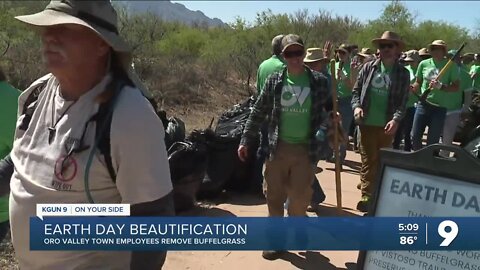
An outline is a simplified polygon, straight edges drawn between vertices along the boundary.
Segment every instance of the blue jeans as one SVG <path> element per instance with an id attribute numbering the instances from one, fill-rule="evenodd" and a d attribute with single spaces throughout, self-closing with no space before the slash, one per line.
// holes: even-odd
<path id="1" fill-rule="evenodd" d="M 446 108 L 434 106 L 432 105 L 419 103 L 416 109 L 413 124 L 412 134 L 413 148 L 414 152 L 423 148 L 422 140 L 425 129 L 428 125 L 427 145 L 435 144 L 439 142 L 443 129 L 447 110 Z"/>
<path id="2" fill-rule="evenodd" d="M 353 119 L 353 112 L 351 102 L 352 98 L 350 97 L 345 97 L 343 98 L 339 98 L 338 103 L 338 109 L 342 119 L 342 127 L 345 133 L 345 141 L 346 143 L 341 145 L 340 148 L 340 153 L 341 163 L 342 165 L 346 157 L 346 147 L 348 143 L 348 133 L 350 129 Z"/>
<path id="3" fill-rule="evenodd" d="M 410 152 L 412 148 L 411 135 L 415 113 L 416 108 L 415 107 L 411 107 L 406 109 L 405 115 L 401 122 L 400 123 L 394 139 L 393 146 L 394 149 L 400 149 L 400 144 L 403 138 L 404 142 L 404 151 Z"/>

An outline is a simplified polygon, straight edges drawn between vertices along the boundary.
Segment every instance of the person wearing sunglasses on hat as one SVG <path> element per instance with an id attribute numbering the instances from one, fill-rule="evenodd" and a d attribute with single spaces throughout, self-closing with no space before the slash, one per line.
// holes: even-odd
<path id="1" fill-rule="evenodd" d="M 282 54 L 287 64 L 285 69 L 269 77 L 262 93 L 255 104 L 247 122 L 238 150 L 240 160 L 245 161 L 248 156 L 249 147 L 256 139 L 261 126 L 268 117 L 268 130 L 269 146 L 267 152 L 267 158 L 264 169 L 266 194 L 269 217 L 284 217 L 284 202 L 289 198 L 288 210 L 288 216 L 305 216 L 312 197 L 312 190 L 311 186 L 320 152 L 320 143 L 315 136 L 317 131 L 325 124 L 327 115 L 333 109 L 327 78 L 320 73 L 312 70 L 304 65 L 305 47 L 302 39 L 298 35 L 290 34 L 284 37 L 282 41 Z M 283 253 L 279 251 L 265 251 L 261 254 L 265 259 L 272 260 L 280 258 Z"/>
<path id="2" fill-rule="evenodd" d="M 7 157 L 13 146 L 16 121 L 17 117 L 18 99 L 21 92 L 7 82 L 7 77 L 0 66 L 0 159 Z M 9 208 L 8 204 L 9 198 L 8 194 L 0 197 L 0 243 L 3 239 L 9 230 Z M 0 166 L 0 182 L 10 182 L 3 177 L 10 177 L 11 173 L 9 171 L 8 166 Z"/>
<path id="3" fill-rule="evenodd" d="M 412 131 L 412 146 L 415 151 L 419 150 L 423 147 L 422 142 L 423 137 L 426 127 L 428 127 L 427 145 L 439 143 L 442 132 L 444 128 L 445 120 L 450 101 L 450 97 L 446 92 L 455 92 L 459 90 L 459 75 L 458 68 L 453 65 L 448 68 L 442 78 L 437 81 L 437 77 L 441 69 L 445 66 L 448 61 L 447 57 L 447 44 L 442 40 L 435 40 L 429 46 L 429 51 L 432 58 L 422 61 L 419 65 L 416 76 L 416 81 L 413 86 L 413 91 L 419 94 L 424 93 L 428 89 L 432 89 L 425 102 L 419 102 L 416 109 Z"/>
<path id="4" fill-rule="evenodd" d="M 353 112 L 351 108 L 352 89 L 353 83 L 351 75 L 351 60 L 350 53 L 351 55 L 350 47 L 344 44 L 342 44 L 335 50 L 336 56 L 338 60 L 335 64 L 335 74 L 331 74 L 336 78 L 337 82 L 338 108 L 340 115 L 342 115 L 342 130 L 349 131 L 351 127 L 353 119 Z M 348 133 L 345 133 L 344 143 L 340 145 L 340 156 L 341 163 L 342 165 L 346 157 L 346 152 L 348 140 Z M 334 162 L 335 157 L 330 158 L 326 160 L 329 162 Z"/>
<path id="5" fill-rule="evenodd" d="M 15 134 L 14 145 L 10 155 L 15 168 L 11 181 L 10 210 L 12 239 L 20 269 L 32 270 L 41 269 L 161 269 L 167 256 L 165 251 L 146 252 L 142 251 L 31 251 L 29 240 L 29 218 L 36 216 L 36 203 L 125 203 L 131 205 L 130 212 L 132 216 L 174 216 L 172 185 L 164 139 L 165 134 L 162 123 L 150 102 L 148 93 L 131 69 L 131 49 L 118 33 L 116 12 L 110 1 L 51 1 L 42 12 L 15 18 L 31 26 L 39 33 L 42 43 L 42 56 L 47 69 L 51 73 L 38 80 L 22 93 L 19 99 L 19 118 Z M 96 146 L 96 125 L 102 125 L 109 130 L 110 163 L 112 172 L 108 169 L 107 160 Z M 93 122 L 103 104 L 110 102 L 111 121 L 107 127 L 105 122 Z M 38 93 L 36 101 L 24 111 L 24 105 Z M 27 116 L 29 108 L 35 108 L 34 113 Z"/>
<path id="6" fill-rule="evenodd" d="M 392 146 L 393 138 L 404 115 L 410 86 L 410 73 L 398 61 L 398 57 L 405 44 L 395 32 L 385 31 L 381 38 L 373 39 L 372 43 L 379 49 L 379 59 L 366 63 L 360 71 L 358 78 L 353 88 L 352 107 L 355 119 L 360 128 L 361 135 L 360 144 L 360 149 L 362 164 L 360 172 L 362 197 L 357 205 L 357 209 L 365 212 L 369 209 L 375 185 L 380 149 Z"/>

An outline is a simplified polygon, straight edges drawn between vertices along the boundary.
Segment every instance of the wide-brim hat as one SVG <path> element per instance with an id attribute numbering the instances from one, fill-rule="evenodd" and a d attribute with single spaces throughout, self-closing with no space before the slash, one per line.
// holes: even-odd
<path id="1" fill-rule="evenodd" d="M 446 50 L 445 51 L 447 50 L 447 45 L 445 41 L 441 40 L 436 40 L 434 41 L 430 44 L 428 45 L 429 51 L 432 51 L 432 47 L 442 47 Z"/>
<path id="2" fill-rule="evenodd" d="M 323 52 L 324 51 L 320 48 L 308 48 L 304 59 L 304 63 L 311 63 L 315 62 L 322 61 L 328 62 L 330 60 L 326 57 L 324 57 Z"/>
<path id="3" fill-rule="evenodd" d="M 418 51 L 416 50 L 410 50 L 405 53 L 406 57 L 403 60 L 406 62 L 420 62 L 421 59 Z"/>
<path id="4" fill-rule="evenodd" d="M 419 56 L 431 56 L 431 54 L 430 54 L 428 49 L 426 48 L 422 48 L 417 52 L 419 52 Z"/>
<path id="5" fill-rule="evenodd" d="M 336 50 L 335 48 L 335 52 L 342 51 L 348 54 L 350 53 L 350 48 L 345 44 L 341 44 Z"/>
<path id="6" fill-rule="evenodd" d="M 475 54 L 473 53 L 466 53 L 462 55 L 461 58 L 462 59 L 472 59 L 473 61 Z"/>
<path id="7" fill-rule="evenodd" d="M 395 42 L 399 47 L 402 51 L 405 46 L 405 43 L 402 41 L 400 35 L 397 34 L 397 33 L 390 31 L 385 31 L 380 38 L 376 38 L 372 40 L 372 44 L 373 44 L 378 47 L 378 43 L 381 41 L 388 41 Z"/>
<path id="8" fill-rule="evenodd" d="M 367 58 L 373 55 L 373 51 L 369 48 L 362 48 L 361 52 L 357 53 L 357 55 Z"/>
<path id="9" fill-rule="evenodd" d="M 46 27 L 65 24 L 71 24 L 80 25 L 88 28 L 94 32 L 108 44 L 112 49 L 121 66 L 125 71 L 133 82 L 147 97 L 151 97 L 143 84 L 133 70 L 132 65 L 132 57 L 131 48 L 125 40 L 120 36 L 118 31 L 117 14 L 110 1 L 92 1 L 70 0 L 52 0 L 43 11 L 30 15 L 16 16 L 15 18 L 27 24 L 39 27 Z"/>

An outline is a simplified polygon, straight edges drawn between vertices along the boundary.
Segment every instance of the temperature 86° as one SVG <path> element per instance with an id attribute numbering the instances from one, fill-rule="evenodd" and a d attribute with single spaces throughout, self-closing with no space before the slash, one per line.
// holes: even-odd
<path id="1" fill-rule="evenodd" d="M 403 245 L 411 245 L 415 243 L 418 238 L 417 236 L 400 236 L 400 244 Z"/>

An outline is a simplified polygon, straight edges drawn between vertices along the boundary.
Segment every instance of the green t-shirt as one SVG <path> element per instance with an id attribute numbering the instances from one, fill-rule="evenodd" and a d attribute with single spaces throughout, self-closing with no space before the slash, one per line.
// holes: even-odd
<path id="1" fill-rule="evenodd" d="M 424 93 L 428 89 L 430 81 L 434 79 L 438 76 L 440 70 L 445 66 L 448 61 L 447 59 L 443 59 L 439 62 L 435 62 L 432 57 L 431 59 L 423 60 L 419 65 L 417 71 L 417 78 L 422 78 L 423 82 L 422 81 L 421 92 Z M 444 96 L 445 91 L 433 89 L 430 93 L 427 98 L 428 101 L 441 107 L 448 107 L 448 96 Z M 458 69 L 456 65 L 451 65 L 443 76 L 440 81 L 444 84 L 450 85 L 453 82 L 457 81 L 459 78 L 459 74 Z"/>
<path id="2" fill-rule="evenodd" d="M 453 111 L 461 109 L 463 104 L 463 100 L 464 92 L 470 91 L 472 83 L 470 76 L 465 66 L 456 66 L 459 76 L 460 84 L 459 91 L 453 92 L 448 92 L 442 91 L 438 93 L 445 101 L 445 107 L 449 111 Z"/>
<path id="3" fill-rule="evenodd" d="M 391 83 L 390 77 L 391 69 L 384 66 L 382 61 L 381 63 L 380 68 L 381 69 L 376 71 L 372 79 L 371 84 L 369 95 L 369 110 L 366 116 L 365 121 L 365 125 L 373 126 L 377 126 L 384 127 L 387 122 L 387 118 L 386 114 L 388 105 L 388 97 L 389 87 Z"/>
<path id="4" fill-rule="evenodd" d="M 335 67 L 335 75 L 334 75 L 337 81 L 337 92 L 338 98 L 341 98 L 348 97 L 352 96 L 352 90 L 351 88 L 347 86 L 347 83 L 340 79 L 337 75 L 337 71 L 339 68 L 340 62 L 336 62 Z M 349 79 L 350 79 L 351 72 L 350 67 L 350 63 L 348 62 L 343 64 L 342 71 L 345 76 Z"/>
<path id="5" fill-rule="evenodd" d="M 472 66 L 470 70 L 470 75 L 479 74 L 474 80 L 473 78 L 473 82 L 472 84 L 474 89 L 476 90 L 480 90 L 480 65 L 472 65 Z"/>
<path id="6" fill-rule="evenodd" d="M 7 83 L 0 80 L 0 158 L 3 158 L 9 154 L 12 148 L 17 118 L 18 100 L 21 91 L 19 91 Z M 8 221 L 9 217 L 8 210 L 8 195 L 6 196 L 0 197 L 0 222 Z"/>
<path id="7" fill-rule="evenodd" d="M 276 72 L 282 71 L 285 67 L 285 63 L 284 63 L 282 58 L 278 57 L 274 54 L 272 57 L 262 62 L 259 67 L 257 73 L 257 94 L 260 94 L 263 90 L 263 88 L 266 82 L 266 79 L 272 74 Z"/>
<path id="8" fill-rule="evenodd" d="M 312 105 L 310 84 L 307 72 L 305 72 L 300 75 L 287 74 L 285 79 L 284 79 L 281 98 L 281 103 L 282 107 L 279 126 L 279 138 L 287 143 L 298 144 L 307 144 L 309 141 L 311 133 L 311 109 Z"/>
<path id="9" fill-rule="evenodd" d="M 409 97 L 406 106 L 406 108 L 414 107 L 414 104 L 418 101 L 418 97 L 415 94 L 410 91 L 409 93 Z M 415 78 L 417 69 L 412 67 L 411 65 L 408 65 L 404 67 L 409 71 L 410 75 L 410 84 L 412 84 L 415 82 L 416 76 Z"/>

